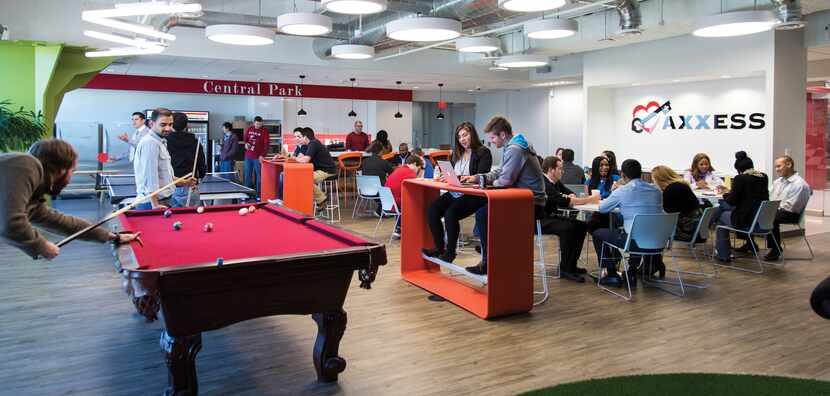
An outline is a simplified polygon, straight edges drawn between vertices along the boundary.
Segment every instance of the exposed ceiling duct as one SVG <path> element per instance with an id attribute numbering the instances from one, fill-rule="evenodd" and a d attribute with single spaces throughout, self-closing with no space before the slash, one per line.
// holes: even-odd
<path id="1" fill-rule="evenodd" d="M 641 27 L 642 23 L 642 17 L 639 5 L 639 0 L 620 0 L 615 7 L 620 17 L 618 34 L 623 35 L 638 34 L 642 33 Z"/>
<path id="2" fill-rule="evenodd" d="M 801 6 L 799 0 L 770 0 L 776 8 L 776 11 L 781 22 L 780 24 L 775 27 L 778 29 L 797 29 L 805 27 L 806 23 L 802 18 Z"/>

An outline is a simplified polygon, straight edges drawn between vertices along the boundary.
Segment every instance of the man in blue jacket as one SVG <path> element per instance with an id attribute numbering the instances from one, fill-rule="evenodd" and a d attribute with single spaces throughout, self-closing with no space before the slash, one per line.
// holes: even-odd
<path id="1" fill-rule="evenodd" d="M 502 187 L 527 188 L 533 192 L 534 212 L 537 219 L 544 218 L 546 198 L 543 174 L 538 156 L 533 148 L 521 134 L 514 135 L 509 121 L 504 117 L 496 116 L 489 121 L 484 130 L 490 142 L 498 148 L 504 149 L 501 167 L 485 174 L 462 177 L 462 182 L 471 182 Z M 487 206 L 485 205 L 476 212 L 476 221 L 481 240 L 482 260 L 478 265 L 465 268 L 470 272 L 479 275 L 487 274 Z"/>

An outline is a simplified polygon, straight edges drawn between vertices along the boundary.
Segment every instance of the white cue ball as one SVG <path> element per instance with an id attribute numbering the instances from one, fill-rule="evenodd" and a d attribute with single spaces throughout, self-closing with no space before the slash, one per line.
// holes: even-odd
<path id="1" fill-rule="evenodd" d="M 204 212 L 204 210 L 205 210 L 203 206 L 199 206 L 198 208 L 197 206 L 196 212 L 200 214 Z"/>
<path id="2" fill-rule="evenodd" d="M 243 208 L 239 210 L 239 214 L 240 216 L 244 216 L 248 214 L 248 212 L 249 212 L 247 208 Z"/>

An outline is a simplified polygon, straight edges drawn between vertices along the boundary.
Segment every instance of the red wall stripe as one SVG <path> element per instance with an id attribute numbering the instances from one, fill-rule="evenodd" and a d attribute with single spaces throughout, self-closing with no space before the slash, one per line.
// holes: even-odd
<path id="1" fill-rule="evenodd" d="M 205 94 L 257 96 L 291 97 L 370 100 L 397 101 L 412 101 L 412 90 L 368 88 L 333 86 L 316 85 L 274 82 L 259 82 L 201 79 L 111 74 L 100 73 L 83 88 L 97 89 L 164 92 Z"/>

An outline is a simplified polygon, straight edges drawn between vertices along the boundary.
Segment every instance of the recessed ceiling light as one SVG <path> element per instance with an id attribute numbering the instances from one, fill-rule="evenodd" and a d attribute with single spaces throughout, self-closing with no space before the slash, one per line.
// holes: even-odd
<path id="1" fill-rule="evenodd" d="M 567 37 L 574 35 L 578 29 L 578 24 L 575 20 L 567 19 L 544 19 L 530 22 L 524 25 L 524 31 L 529 38 L 538 39 L 555 39 Z"/>
<path id="2" fill-rule="evenodd" d="M 635 86 L 639 86 L 642 84 L 638 83 L 633 83 L 630 85 Z"/>
<path id="3" fill-rule="evenodd" d="M 523 12 L 533 12 L 550 10 L 562 7 L 566 4 L 566 0 L 499 0 L 498 3 L 499 7 L 510 11 Z"/>
<path id="4" fill-rule="evenodd" d="M 745 35 L 757 33 L 772 29 L 778 20 L 775 15 L 770 11 L 754 11 L 740 11 L 708 16 L 699 19 L 696 23 L 692 34 L 701 37 L 729 37 Z"/>
<path id="5" fill-rule="evenodd" d="M 457 50 L 461 52 L 485 53 L 500 50 L 500 40 L 493 37 L 464 37 L 457 39 L 455 45 Z"/>
<path id="6" fill-rule="evenodd" d="M 336 45 L 331 48 L 331 56 L 339 59 L 354 60 L 370 59 L 374 56 L 375 52 L 374 48 L 370 46 L 364 45 L 343 44 L 341 45 Z"/>
<path id="7" fill-rule="evenodd" d="M 723 75 L 721 76 L 720 77 L 720 78 L 725 79 L 731 78 L 733 76 L 727 75 Z"/>
<path id="8" fill-rule="evenodd" d="M 297 12 L 280 15 L 277 19 L 278 30 L 286 34 L 306 36 L 313 36 L 326 34 L 332 31 L 332 19 L 328 16 L 312 13 Z"/>
<path id="9" fill-rule="evenodd" d="M 92 58 L 96 57 L 119 56 L 144 55 L 162 53 L 166 47 L 156 46 L 149 48 L 125 47 L 112 48 L 108 50 L 86 52 L 84 56 Z"/>
<path id="10" fill-rule="evenodd" d="M 461 28 L 461 22 L 453 19 L 433 17 L 414 17 L 395 20 L 386 24 L 387 36 L 392 39 L 402 41 L 425 42 L 450 40 L 460 36 Z"/>
<path id="11" fill-rule="evenodd" d="M 378 13 L 387 9 L 388 5 L 387 0 L 322 0 L 322 5 L 325 9 L 336 13 L 356 15 L 364 15 Z"/>
<path id="12" fill-rule="evenodd" d="M 509 70 L 507 67 L 499 66 L 492 66 L 488 69 L 491 71 L 504 71 Z"/>
<path id="13" fill-rule="evenodd" d="M 412 89 L 418 89 L 421 87 L 415 86 L 413 86 Z"/>
<path id="14" fill-rule="evenodd" d="M 205 34 L 208 39 L 215 42 L 226 44 L 248 46 L 257 46 L 274 44 L 274 32 L 270 29 L 257 26 L 229 24 L 218 24 L 216 25 L 209 25 L 205 30 Z"/>
<path id="15" fill-rule="evenodd" d="M 546 56 L 540 55 L 530 55 L 524 54 L 522 55 L 515 55 L 505 56 L 495 61 L 496 66 L 499 66 L 509 68 L 524 68 L 541 67 L 547 65 L 550 59 Z"/>
<path id="16" fill-rule="evenodd" d="M 673 79 L 672 82 L 678 83 L 676 82 L 681 82 L 681 80 L 679 79 Z"/>

